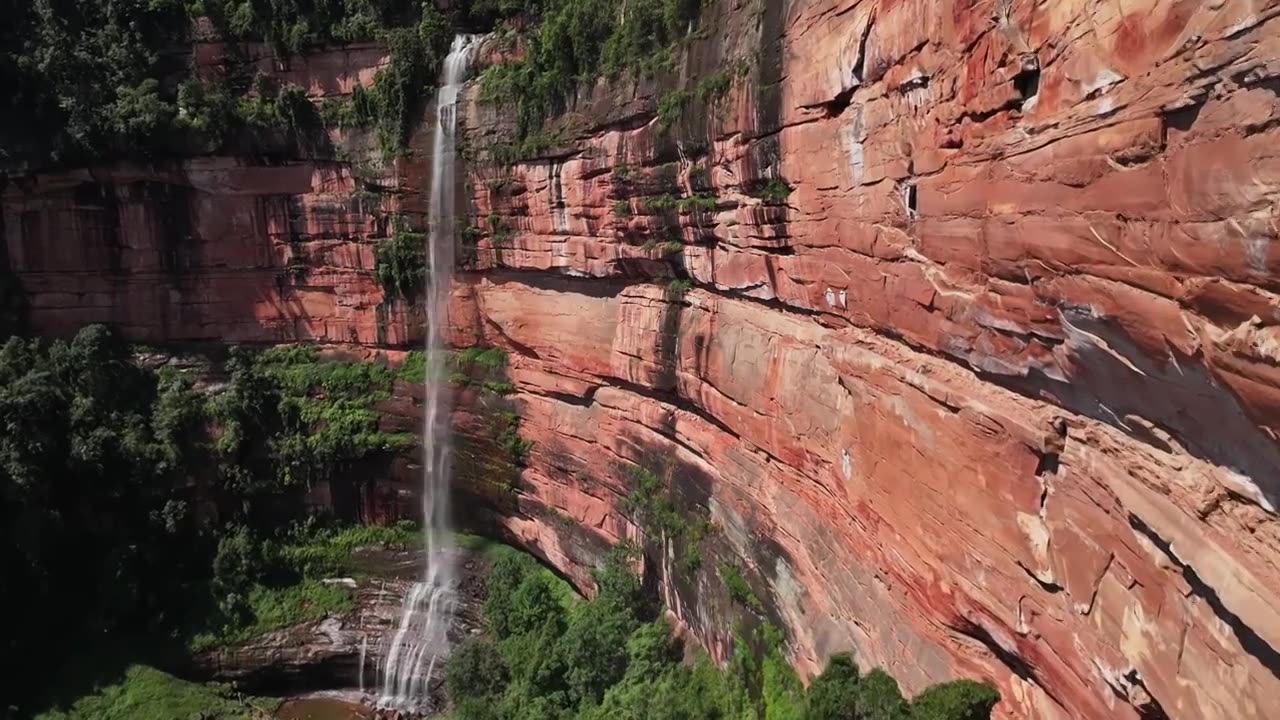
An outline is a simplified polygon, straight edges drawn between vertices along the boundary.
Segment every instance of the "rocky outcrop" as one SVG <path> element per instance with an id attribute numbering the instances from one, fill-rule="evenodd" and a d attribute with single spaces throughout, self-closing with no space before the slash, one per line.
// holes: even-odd
<path id="1" fill-rule="evenodd" d="M 69 336 L 86 323 L 106 322 L 139 340 L 235 343 L 274 343 L 301 340 L 350 345 L 406 345 L 420 335 L 421 317 L 413 308 L 386 294 L 374 276 L 376 242 L 392 234 L 392 215 L 413 215 L 422 205 L 421 171 L 411 162 L 381 164 L 375 159 L 373 132 L 323 132 L 304 153 L 279 141 L 235 155 L 217 155 L 65 171 L 9 179 L 0 186 L 5 252 L 0 254 L 24 287 L 29 325 L 42 334 Z M 356 82 L 368 84 L 387 54 L 377 47 L 356 46 L 282 60 L 258 46 L 242 49 L 250 69 L 274 72 L 280 82 L 300 85 L 316 102 L 347 93 Z M 196 68 L 204 76 L 220 74 L 227 52 L 221 42 L 198 42 L 192 50 Z"/>
<path id="2" fill-rule="evenodd" d="M 590 566 L 619 538 L 644 539 L 669 606 L 714 653 L 725 654 L 733 617 L 766 616 L 786 631 L 790 656 L 810 673 L 833 651 L 853 649 L 863 666 L 885 665 L 910 692 L 956 675 L 988 678 L 1001 689 L 1003 718 L 1271 718 L 1280 686 L 1280 526 L 1280 349 L 1276 206 L 1280 185 L 1280 5 L 1271 0 L 1201 3 L 1177 0 L 1022 2 L 891 0 L 720 0 L 710 4 L 677 74 L 640 81 L 608 80 L 581 91 L 532 156 L 510 164 L 484 149 L 511 139 L 510 113 L 469 93 L 465 111 L 473 224 L 451 307 L 453 343 L 503 346 L 516 392 L 502 399 L 460 389 L 458 481 L 464 512 L 532 548 L 585 588 Z M 164 169 L 113 168 L 9 182 L 3 194 L 7 259 L 26 289 L 35 329 L 61 335 L 90 320 L 111 320 L 138 338 L 267 342 L 302 339 L 372 348 L 404 347 L 419 335 L 420 316 L 385 297 L 371 275 L 373 241 L 387 233 L 357 200 L 366 169 L 335 159 L 270 162 L 201 157 Z M 707 521 L 704 536 L 652 532 L 637 515 L 636 466 L 660 475 L 686 516 Z M 384 207 L 417 207 L 422 155 L 385 172 Z M 399 387 L 387 423 L 416 427 L 414 393 Z M 513 410 L 531 450 L 515 458 L 501 439 Z M 756 611 L 725 589 L 735 567 L 762 600 Z M 347 91 L 349 81 L 306 81 L 319 94 Z M 389 490 L 384 511 L 413 503 Z M 398 462 L 395 475 L 413 478 L 413 457 Z M 658 119 L 659 100 L 684 112 Z"/>
<path id="3" fill-rule="evenodd" d="M 401 606 L 424 561 L 422 551 L 371 547 L 354 550 L 351 562 L 359 570 L 358 577 L 341 577 L 325 580 L 351 589 L 352 608 L 346 612 L 274 630 L 244 641 L 197 653 L 183 672 L 194 677 L 232 682 L 246 692 L 277 695 L 326 690 L 354 690 L 371 698 L 378 696 L 385 650 L 399 626 Z M 489 562 L 481 553 L 458 549 L 458 562 L 463 574 L 459 588 L 457 613 L 449 634 L 456 643 L 479 629 Z M 431 689 L 435 693 L 443 693 L 441 676 Z"/>
<path id="4" fill-rule="evenodd" d="M 689 507 L 707 507 L 722 544 L 747 561 L 800 666 L 812 672 L 831 651 L 853 648 L 864 665 L 884 664 L 911 690 L 958 674 L 991 678 L 1002 690 L 1005 717 L 1269 718 L 1280 683 L 1280 625 L 1276 625 L 1280 390 L 1275 208 L 1279 187 L 1276 4 L 1145 2 L 1119 9 L 1093 2 L 983 4 L 815 0 L 761 5 L 717 4 L 713 35 L 690 48 L 685 86 L 746 56 L 750 69 L 722 99 L 693 103 L 669 129 L 646 112 L 670 85 L 603 83 L 579 98 L 551 148 L 532 161 L 476 168 L 473 204 L 491 227 L 455 297 L 458 343 L 487 342 L 510 348 L 524 434 L 536 443 L 523 479 L 527 517 L 510 523 L 557 564 L 582 564 L 551 518 L 567 514 L 602 539 L 638 534 L 626 511 L 633 464 L 664 472 Z M 705 568 L 691 582 L 672 580 L 672 605 L 712 648 L 727 643 Z M 478 103 L 469 110 L 474 138 L 502 139 L 501 113 Z"/>

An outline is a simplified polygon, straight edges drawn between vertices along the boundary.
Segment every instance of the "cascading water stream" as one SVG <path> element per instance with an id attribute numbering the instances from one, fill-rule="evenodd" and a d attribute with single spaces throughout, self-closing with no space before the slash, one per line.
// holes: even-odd
<path id="1" fill-rule="evenodd" d="M 454 613 L 456 574 L 449 515 L 449 490 L 451 458 L 447 372 L 443 360 L 443 326 L 454 259 L 455 138 L 457 97 L 466 78 L 477 37 L 466 35 L 456 36 L 443 66 L 440 85 L 436 95 L 436 113 L 430 181 L 431 197 L 428 222 L 427 358 L 426 407 L 423 446 L 423 501 L 426 566 L 423 581 L 413 585 L 402 606 L 400 623 L 386 655 L 379 706 L 417 710 L 428 700 L 430 681 L 449 650 L 448 630 Z"/>

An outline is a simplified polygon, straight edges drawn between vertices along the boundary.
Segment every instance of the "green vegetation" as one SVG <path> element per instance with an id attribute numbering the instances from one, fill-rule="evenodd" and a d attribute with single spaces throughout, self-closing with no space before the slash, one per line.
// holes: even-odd
<path id="1" fill-rule="evenodd" d="M 684 652 L 661 616 L 658 604 L 633 571 L 637 549 L 625 543 L 615 548 L 595 574 L 598 595 L 589 601 L 576 600 L 566 584 L 527 556 L 508 550 L 493 557 L 484 610 L 486 633 L 467 640 L 454 651 L 446 669 L 447 686 L 455 703 L 454 720 L 748 720 L 978 720 L 988 717 L 997 697 L 990 687 L 966 681 L 934 686 L 910 704 L 902 699 L 892 678 L 877 669 L 862 678 L 848 655 L 837 655 L 806 691 L 785 657 L 783 633 L 766 622 L 750 633 L 736 632 L 732 656 L 723 671 L 699 652 L 691 662 L 682 662 Z"/>
<path id="2" fill-rule="evenodd" d="M 528 456 L 534 445 L 533 441 L 522 438 L 519 434 L 520 424 L 520 419 L 517 413 L 510 411 L 505 411 L 500 414 L 501 421 L 500 425 L 501 429 L 498 436 L 498 443 L 501 448 L 508 453 L 514 465 L 521 467 L 526 464 Z"/>
<path id="3" fill-rule="evenodd" d="M 697 192 L 694 195 L 682 198 L 678 201 L 676 205 L 679 210 L 686 213 L 698 210 L 709 212 L 715 211 L 718 207 L 718 198 L 714 195 L 708 192 Z"/>
<path id="4" fill-rule="evenodd" d="M 135 664 L 128 667 L 118 682 L 101 688 L 67 706 L 49 710 L 35 716 L 35 720 L 166 720 L 196 718 L 203 720 L 245 720 L 262 717 L 267 708 L 250 704 L 228 686 L 216 684 L 200 684 L 184 681 L 147 665 Z"/>
<path id="5" fill-rule="evenodd" d="M 757 181 L 749 185 L 746 190 L 750 195 L 760 198 L 771 204 L 783 204 L 792 191 L 792 187 L 784 180 L 775 176 L 766 180 Z"/>
<path id="6" fill-rule="evenodd" d="M 230 618 L 227 623 L 214 629 L 195 634 L 190 641 L 191 650 L 198 652 L 249 640 L 271 630 L 320 619 L 328 615 L 349 610 L 355 606 L 349 588 L 337 585 L 327 585 L 314 580 L 305 580 L 300 583 L 277 588 L 257 586 L 250 589 L 241 615 Z"/>
<path id="7" fill-rule="evenodd" d="M 515 387 L 506 376 L 507 355 L 501 348 L 493 347 L 474 346 L 455 353 L 452 358 L 454 369 L 450 377 L 451 381 L 463 385 L 474 386 L 489 394 L 503 396 L 514 393 Z"/>
<path id="8" fill-rule="evenodd" d="M 331 589 L 312 584 L 352 540 L 334 530 L 326 531 L 327 551 L 289 529 L 304 515 L 298 499 L 306 484 L 355 463 L 383 457 L 412 438 L 379 432 L 375 403 L 389 394 L 393 373 L 377 365 L 324 360 L 315 347 L 285 347 L 259 353 L 234 350 L 224 363 L 225 380 L 209 399 L 196 392 L 189 378 L 170 369 L 157 371 L 134 364 L 128 347 L 103 327 L 91 325 L 70 341 L 42 342 L 11 338 L 0 350 L 0 522 L 6 529 L 0 547 L 0 561 L 6 569 L 0 602 L 26 619 L 5 636 L 3 671 L 24 692 L 40 692 L 41 682 L 59 676 L 62 649 L 86 636 L 133 645 L 133 637 L 184 645 L 194 633 L 230 639 L 246 629 L 272 626 L 345 602 Z M 22 709 L 31 699 L 16 691 L 8 701 Z"/>
<path id="9" fill-rule="evenodd" d="M 687 293 L 692 289 L 693 283 L 689 279 L 683 278 L 678 278 L 670 281 L 666 289 L 666 295 L 668 299 L 673 301 L 682 300 Z"/>
<path id="10" fill-rule="evenodd" d="M 305 577 L 358 576 L 363 572 L 352 561 L 352 553 L 359 548 L 375 547 L 401 549 L 419 547 L 423 540 L 421 529 L 412 521 L 403 520 L 392 526 L 376 526 L 362 525 L 348 526 L 328 525 L 311 521 L 294 528 L 281 546 L 281 554 L 290 567 Z"/>
<path id="11" fill-rule="evenodd" d="M 719 566 L 720 577 L 733 601 L 750 609 L 758 614 L 764 614 L 763 603 L 753 590 L 737 565 L 723 561 Z"/>
<path id="12" fill-rule="evenodd" d="M 386 293 L 391 296 L 414 302 L 423 289 L 426 278 L 425 236 L 421 233 L 397 228 L 390 238 L 380 241 L 375 250 L 375 275 Z"/>
<path id="13" fill-rule="evenodd" d="M 176 109 L 156 78 L 165 76 L 166 49 L 187 35 L 189 20 L 182 0 L 97 0 L 74 3 L 7 2 L 0 37 L 0 78 L 6 88 L 0 118 L 0 167 L 11 168 L 53 162 L 72 162 L 87 158 L 128 153 L 138 148 L 150 148 L 173 132 Z"/>
<path id="14" fill-rule="evenodd" d="M 674 210 L 678 207 L 678 199 L 670 193 L 665 193 L 649 200 L 648 205 L 651 210 L 656 213 L 662 213 Z"/>
<path id="15" fill-rule="evenodd" d="M 394 377 L 388 368 L 374 364 L 322 359 L 317 346 L 278 346 L 256 355 L 237 352 L 228 363 L 232 382 L 226 391 L 211 398 L 207 412 L 218 430 L 214 444 L 223 464 L 220 469 L 228 484 L 241 493 L 271 492 L 320 479 L 373 455 L 396 451 L 414 443 L 412 435 L 382 433 L 378 428 L 381 413 L 372 406 L 389 396 Z M 245 441 L 253 437 L 266 439 L 266 448 Z M 273 477 L 264 472 L 263 454 Z"/>
<path id="16" fill-rule="evenodd" d="M 429 4 L 385 0 L 86 0 L 74 3 L 10 3 L 0 33 L 0 78 L 7 90 L 0 118 L 0 171 L 20 171 L 50 164 L 75 164 L 122 157 L 135 158 L 213 151 L 228 143 L 246 141 L 279 149 L 325 150 L 324 125 L 375 128 L 383 151 L 392 154 L 402 151 L 430 93 L 453 34 L 453 22 Z M 241 50 L 235 43 L 264 40 L 282 54 L 300 54 L 326 45 L 377 40 L 389 47 L 391 59 L 368 90 L 360 89 L 349 98 L 317 108 L 299 87 L 266 87 L 262 79 L 239 75 Z M 222 36 L 232 41 L 230 75 L 215 84 L 196 79 L 173 49 L 188 42 L 195 17 L 208 17 Z"/>
<path id="17" fill-rule="evenodd" d="M 538 156 L 554 147 L 564 140 L 557 134 L 540 131 L 531 131 L 520 137 L 517 142 L 507 143 L 495 143 L 489 147 L 490 155 L 494 162 L 501 166 L 507 166 L 515 164 L 519 160 Z M 491 96 L 485 95 L 486 99 L 492 102 L 497 100 Z"/>
<path id="18" fill-rule="evenodd" d="M 711 106 L 725 96 L 732 87 L 735 77 L 744 76 L 750 67 L 745 61 L 741 61 L 728 68 L 722 68 L 711 74 L 702 78 L 691 88 L 669 90 L 660 97 L 657 106 L 657 117 L 660 127 L 669 128 L 676 124 L 689 104 L 696 100 L 704 106 Z"/>
<path id="19" fill-rule="evenodd" d="M 632 482 L 629 495 L 623 500 L 623 511 L 644 531 L 647 540 L 656 541 L 669 540 L 683 548 L 681 559 L 681 568 L 690 573 L 696 572 L 701 566 L 701 541 L 715 530 L 704 508 L 694 512 L 682 512 L 678 509 L 665 481 L 653 471 L 641 466 L 633 466 L 631 470 Z"/>
<path id="20" fill-rule="evenodd" d="M 606 0 L 543 0 L 536 9 L 531 1 L 522 9 L 541 18 L 527 36 L 528 50 L 523 58 L 491 66 L 482 76 L 484 98 L 514 106 L 518 140 L 522 141 L 539 131 L 545 118 L 563 109 L 565 100 L 583 83 L 602 75 L 615 77 L 627 72 L 646 76 L 671 66 L 675 45 L 685 38 L 701 9 L 701 0 L 634 0 L 627 5 L 626 12 L 619 12 L 617 5 Z"/>

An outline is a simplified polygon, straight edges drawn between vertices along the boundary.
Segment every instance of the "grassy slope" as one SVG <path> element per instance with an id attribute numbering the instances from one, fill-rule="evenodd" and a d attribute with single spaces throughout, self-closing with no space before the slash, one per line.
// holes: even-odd
<path id="1" fill-rule="evenodd" d="M 269 704 L 257 705 L 241 699 L 226 686 L 206 685 L 184 681 L 147 665 L 130 665 L 117 683 L 101 687 L 66 706 L 54 708 L 36 716 L 36 720 L 187 720 L 194 717 L 203 720 L 245 720 L 267 717 Z"/>

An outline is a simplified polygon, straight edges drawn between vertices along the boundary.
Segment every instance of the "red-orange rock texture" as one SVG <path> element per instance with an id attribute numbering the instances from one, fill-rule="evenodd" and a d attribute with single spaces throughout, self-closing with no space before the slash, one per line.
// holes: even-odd
<path id="1" fill-rule="evenodd" d="M 340 344 L 399 345 L 421 336 L 421 321 L 405 304 L 386 297 L 373 275 L 375 242 L 390 233 L 389 213 L 413 210 L 416 192 L 400 193 L 401 181 L 416 172 L 406 164 L 356 171 L 350 163 L 332 160 L 209 156 L 144 164 L 91 168 L 11 179 L 0 189 L 3 205 L 2 229 L 9 266 L 22 282 L 30 304 L 31 323 L 39 333 L 69 335 L 85 323 L 109 321 L 136 339 L 264 343 L 304 340 Z M 284 66 L 259 49 L 249 54 L 259 68 L 276 70 L 282 82 L 298 83 L 315 99 L 349 92 L 354 82 L 368 83 L 387 55 L 376 48 L 359 46 L 310 55 Z M 192 52 L 202 73 L 214 74 L 224 52 L 219 43 L 197 43 Z M 367 154 L 370 133 L 332 134 L 331 141 L 349 154 Z M 383 193 L 368 192 L 371 182 Z"/>
<path id="2" fill-rule="evenodd" d="M 511 111 L 466 100 L 473 216 L 508 231 L 483 239 L 453 288 L 452 341 L 507 348 L 522 436 L 536 443 L 512 489 L 476 488 L 512 466 L 497 457 L 482 399 L 459 394 L 463 498 L 580 582 L 607 543 L 641 534 L 624 510 L 632 464 L 662 472 L 685 507 L 704 507 L 716 529 L 708 551 L 743 565 L 802 671 L 814 673 L 832 651 L 854 650 L 862 667 L 885 665 L 909 693 L 956 676 L 987 678 L 1001 690 L 1000 718 L 1280 718 L 1280 294 L 1280 3 L 1275 0 L 992 1 L 945 0 L 718 0 L 702 18 L 711 35 L 692 43 L 676 79 L 604 81 L 577 96 L 550 151 L 507 168 L 485 158 L 485 145 L 508 137 Z M 269 166 L 232 158 L 198 158 L 164 170 L 113 168 L 11 182 L 4 190 L 4 237 L 41 332 L 65 333 L 90 320 L 114 321 L 139 338 L 271 342 L 296 339 L 401 349 L 420 334 L 418 316 L 386 301 L 370 272 L 378 229 L 352 198 L 352 167 L 308 160 Z M 658 554 L 668 605 L 716 654 L 732 641 L 714 559 L 682 577 L 676 548 Z M 655 119 L 655 102 L 677 82 L 688 88 L 718 68 L 745 67 L 723 99 L 693 102 L 669 129 Z M 420 162 L 388 173 L 398 188 L 421 189 Z M 349 80 L 302 81 L 317 95 L 347 91 Z M 299 247 L 307 256 L 305 281 L 286 272 Z M 697 195 L 700 203 L 661 209 L 663 196 Z M 361 74 L 330 57 L 325 73 Z M 784 198 L 767 190 L 771 178 L 792 188 Z M 671 273 L 690 279 L 693 288 L 667 287 Z"/>
<path id="3" fill-rule="evenodd" d="M 475 169 L 476 215 L 496 214 L 513 236 L 485 241 L 455 297 L 459 342 L 495 343 L 511 349 L 524 435 L 537 442 L 524 477 L 530 503 L 554 507 L 607 538 L 636 533 L 621 513 L 628 464 L 672 463 L 677 484 L 696 475 L 715 525 L 764 579 L 799 666 L 812 672 L 831 651 L 854 648 L 863 666 L 886 665 L 910 691 L 956 675 L 990 678 L 1002 690 L 1001 716 L 1036 718 L 1280 718 L 1280 530 L 1274 512 L 1280 497 L 1280 251 L 1276 250 L 1280 168 L 1280 3 L 817 1 L 719 4 L 712 38 L 692 48 L 687 82 L 745 56 L 752 69 L 710 108 L 694 103 L 669 131 L 635 112 L 665 92 L 652 84 L 605 83 L 578 98 L 566 131 L 577 135 L 533 162 Z M 689 589 L 672 588 L 674 607 L 713 648 L 726 641 Z M 573 561 L 551 524 L 529 513 L 520 530 L 555 562 Z M 702 191 L 716 209 L 678 208 L 680 253 L 668 249 L 671 212 L 649 204 Z M 502 114 L 476 102 L 468 111 L 472 134 L 486 138 Z M 770 176 L 793 189 L 780 203 L 758 190 Z M 663 272 L 688 274 L 694 291 L 664 290 Z"/>

